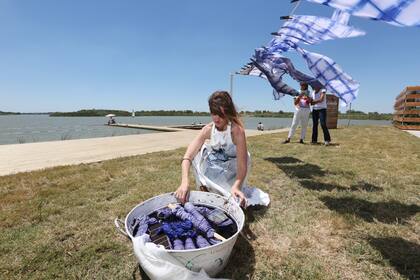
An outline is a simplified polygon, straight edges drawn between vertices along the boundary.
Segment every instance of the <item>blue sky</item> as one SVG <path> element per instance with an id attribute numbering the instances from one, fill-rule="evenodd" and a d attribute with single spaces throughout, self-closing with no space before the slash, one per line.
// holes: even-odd
<path id="1" fill-rule="evenodd" d="M 229 73 L 238 70 L 248 61 L 255 48 L 265 44 L 271 39 L 270 33 L 278 30 L 282 22 L 278 17 L 289 14 L 293 6 L 286 0 L 268 0 L 260 1 L 240 0 L 224 1 L 220 0 L 208 1 L 186 0 L 175 1 L 55 0 L 26 1 L 22 0 L 0 0 L 0 111 L 40 112 L 55 111 L 71 111 L 87 108 L 101 108 L 130 110 L 183 109 L 207 111 L 207 98 L 216 89 L 229 89 Z M 314 46 L 305 46 L 306 49 L 324 54 L 332 58 L 361 85 L 358 99 L 353 104 L 353 110 L 392 112 L 395 96 L 407 85 L 420 85 L 420 28 L 404 28 L 360 18 L 352 17 L 349 23 L 366 31 L 367 35 L 362 37 L 330 41 Z M 240 110 L 252 110 L 293 111 L 292 100 L 286 97 L 279 101 L 273 101 L 269 83 L 257 77 L 235 76 L 233 94 L 235 102 Z M 330 16 L 333 10 L 328 7 L 303 1 L 295 13 Z M 291 52 L 289 56 L 300 70 L 309 73 L 302 59 Z M 298 86 L 295 82 L 288 80 L 292 86 Z"/>

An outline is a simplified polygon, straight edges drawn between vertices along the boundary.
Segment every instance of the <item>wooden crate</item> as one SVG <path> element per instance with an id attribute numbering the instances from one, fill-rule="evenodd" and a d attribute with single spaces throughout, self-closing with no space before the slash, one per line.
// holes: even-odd
<path id="1" fill-rule="evenodd" d="M 328 130 L 329 129 L 335 129 L 337 128 L 338 116 L 338 107 L 339 101 L 338 97 L 328 94 L 326 95 L 327 101 L 327 118 L 326 122 Z"/>
<path id="2" fill-rule="evenodd" d="M 394 126 L 400 129 L 409 130 L 420 130 L 420 86 L 409 86 L 404 89 L 396 98 L 394 106 L 394 113 L 393 122 Z"/>

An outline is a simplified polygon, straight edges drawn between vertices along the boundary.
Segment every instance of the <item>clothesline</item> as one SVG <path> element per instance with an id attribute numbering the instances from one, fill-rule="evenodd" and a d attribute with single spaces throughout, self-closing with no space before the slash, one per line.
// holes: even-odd
<path id="1" fill-rule="evenodd" d="M 289 18 L 278 31 L 272 34 L 276 36 L 264 47 L 255 49 L 255 55 L 251 58 L 251 62 L 242 68 L 239 74 L 257 76 L 268 80 L 273 89 L 273 96 L 276 101 L 286 95 L 296 96 L 300 93 L 295 89 L 284 83 L 283 76 L 287 74 L 300 83 L 305 83 L 309 84 L 314 88 L 324 87 L 341 99 L 341 105 L 346 105 L 353 101 L 357 96 L 359 85 L 351 76 L 345 73 L 332 59 L 322 55 L 308 52 L 297 44 L 303 43 L 309 45 L 317 44 L 327 40 L 355 37 L 365 35 L 364 31 L 355 28 L 347 25 L 349 17 L 348 14 L 341 12 L 335 12 L 331 18 L 311 16 L 293 15 L 301 1 L 298 1 L 290 14 Z M 292 49 L 303 57 L 314 77 L 312 77 L 296 69 L 290 59 L 283 55 Z M 310 58 L 317 58 L 316 60 Z"/>

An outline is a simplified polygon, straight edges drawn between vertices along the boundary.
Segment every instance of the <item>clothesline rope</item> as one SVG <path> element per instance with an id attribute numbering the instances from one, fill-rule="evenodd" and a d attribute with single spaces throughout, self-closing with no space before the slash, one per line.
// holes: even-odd
<path id="1" fill-rule="evenodd" d="M 299 0 L 298 0 L 295 5 L 292 9 L 290 13 L 288 14 L 291 16 L 293 16 L 295 12 L 299 6 L 301 1 Z"/>

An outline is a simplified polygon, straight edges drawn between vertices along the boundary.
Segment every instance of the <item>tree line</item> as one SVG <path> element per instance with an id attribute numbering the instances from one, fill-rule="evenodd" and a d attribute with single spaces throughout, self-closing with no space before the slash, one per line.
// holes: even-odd
<path id="1" fill-rule="evenodd" d="M 49 114 L 52 117 L 102 117 L 109 114 L 113 114 L 117 116 L 128 117 L 132 115 L 132 113 L 128 111 L 118 110 L 94 109 L 88 110 L 81 110 L 74 112 L 58 112 Z M 210 112 L 201 112 L 189 110 L 151 110 L 149 111 L 143 110 L 141 111 L 135 111 L 135 116 L 210 116 Z M 339 113 L 339 118 L 344 119 L 373 120 L 392 120 L 393 114 L 391 113 L 386 113 L 370 112 L 366 113 L 362 111 L 349 110 L 344 113 Z M 289 118 L 293 117 L 293 112 L 276 111 L 260 110 L 254 111 L 240 111 L 239 114 L 243 117 L 274 118 Z"/>
<path id="2" fill-rule="evenodd" d="M 49 114 L 51 117 L 64 116 L 76 116 L 81 117 L 79 116 L 85 117 L 90 116 L 94 117 L 105 116 L 109 114 L 113 114 L 117 116 L 132 116 L 132 112 L 121 110 L 94 109 L 88 109 L 90 110 L 83 109 L 85 110 L 81 110 L 74 112 L 57 112 Z M 157 110 L 147 111 L 144 110 L 140 111 L 135 111 L 135 116 L 208 116 L 211 115 L 207 112 L 197 112 L 190 110 Z"/>
<path id="3" fill-rule="evenodd" d="M 118 116 L 132 116 L 132 112 L 122 110 L 100 109 L 84 109 L 73 112 L 62 112 L 42 113 L 44 114 L 48 114 L 52 117 L 102 117 L 111 114 Z M 339 118 L 343 119 L 376 120 L 392 120 L 394 114 L 390 113 L 367 112 L 353 110 L 349 110 L 344 113 L 339 112 Z M 135 111 L 135 116 L 210 116 L 209 112 L 203 112 L 188 110 L 142 110 L 140 111 Z M 289 118 L 293 117 L 294 112 L 292 112 L 261 110 L 257 110 L 253 111 L 240 111 L 239 114 L 243 117 L 257 117 L 262 118 L 266 117 Z M 0 111 L 0 115 L 9 115 L 34 114 L 32 113 L 6 112 Z"/>

